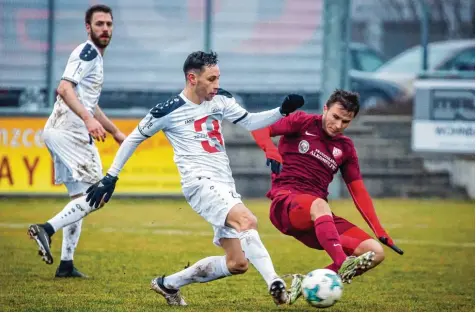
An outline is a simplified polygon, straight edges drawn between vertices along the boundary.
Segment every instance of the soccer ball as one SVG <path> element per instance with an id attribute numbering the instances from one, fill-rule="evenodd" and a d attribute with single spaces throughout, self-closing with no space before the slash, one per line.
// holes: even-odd
<path id="1" fill-rule="evenodd" d="M 343 285 L 341 279 L 334 271 L 327 269 L 317 269 L 307 274 L 302 281 L 302 293 L 307 302 L 314 307 L 323 308 L 329 307 L 333 305 L 341 298 L 343 290 Z"/>

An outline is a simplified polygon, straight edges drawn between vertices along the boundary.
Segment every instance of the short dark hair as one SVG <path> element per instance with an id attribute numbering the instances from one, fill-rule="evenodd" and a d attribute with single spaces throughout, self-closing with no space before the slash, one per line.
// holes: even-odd
<path id="1" fill-rule="evenodd" d="M 344 108 L 346 110 L 350 112 L 354 112 L 354 117 L 356 117 L 360 109 L 359 94 L 355 92 L 348 91 L 341 89 L 336 89 L 329 98 L 326 103 L 326 106 L 329 108 L 336 103 L 340 103 Z"/>
<path id="2" fill-rule="evenodd" d="M 196 51 L 190 54 L 189 54 L 184 63 L 183 67 L 183 71 L 185 75 L 191 70 L 197 70 L 201 71 L 204 66 L 212 66 L 218 64 L 218 56 L 216 52 L 210 51 L 209 53 L 201 51 Z"/>
<path id="3" fill-rule="evenodd" d="M 91 24 L 91 20 L 94 13 L 96 12 L 100 12 L 109 13 L 113 19 L 112 10 L 109 6 L 101 4 L 96 4 L 98 5 L 94 5 L 89 8 L 88 9 L 85 14 L 85 23 L 87 24 Z"/>

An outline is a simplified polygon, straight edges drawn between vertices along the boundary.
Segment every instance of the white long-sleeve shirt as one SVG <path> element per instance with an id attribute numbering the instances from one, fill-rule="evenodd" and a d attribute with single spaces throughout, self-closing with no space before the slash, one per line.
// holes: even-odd
<path id="1" fill-rule="evenodd" d="M 221 89 L 218 94 L 210 101 L 205 101 L 199 105 L 191 102 L 184 96 L 183 92 L 163 103 L 156 105 L 144 118 L 122 144 L 118 151 L 111 167 L 108 171 L 109 175 L 117 176 L 140 143 L 161 130 L 165 133 L 174 150 L 174 160 L 181 176 L 182 186 L 186 184 L 195 178 L 205 176 L 221 182 L 233 182 L 233 180 L 228 157 L 225 150 L 225 143 L 222 133 L 222 120 L 226 119 L 245 128 L 250 131 L 268 126 L 279 120 L 282 116 L 278 108 L 257 113 L 250 113 L 238 104 L 231 94 Z M 157 154 L 157 162 L 161 162 L 161 156 Z"/>

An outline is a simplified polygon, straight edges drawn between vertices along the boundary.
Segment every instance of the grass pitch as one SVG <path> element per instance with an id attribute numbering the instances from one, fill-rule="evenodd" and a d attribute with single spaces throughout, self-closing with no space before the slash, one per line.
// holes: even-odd
<path id="1" fill-rule="evenodd" d="M 68 199 L 18 199 L 0 198 L 0 311 L 317 311 L 300 298 L 295 305 L 276 307 L 267 293 L 266 286 L 258 272 L 252 268 L 244 275 L 231 277 L 205 284 L 195 284 L 184 287 L 182 292 L 189 306 L 177 308 L 167 306 L 164 299 L 149 289 L 150 280 L 155 276 L 172 273 L 206 256 L 222 255 L 222 250 L 212 245 L 212 228 L 182 200 L 135 200 L 115 199 L 106 207 L 86 217 L 74 261 L 76 266 L 92 278 L 86 279 L 53 279 L 60 256 L 62 234 L 58 233 L 53 238 L 54 265 L 49 266 L 42 262 L 37 254 L 36 244 L 25 235 L 29 223 L 44 222 L 62 209 Z M 345 285 L 341 301 L 325 311 L 475 311 L 475 253 L 474 244 L 475 232 L 474 203 L 436 200 L 421 201 L 388 199 L 375 201 L 380 219 L 405 253 L 402 257 L 386 248 L 386 260 L 377 268 L 354 280 L 351 285 Z M 260 222 L 259 231 L 279 273 L 304 273 L 327 265 L 330 261 L 325 252 L 309 249 L 292 238 L 280 234 L 267 219 L 269 200 L 249 200 L 244 202 L 257 216 Z M 350 200 L 331 201 L 334 212 L 369 230 Z"/>

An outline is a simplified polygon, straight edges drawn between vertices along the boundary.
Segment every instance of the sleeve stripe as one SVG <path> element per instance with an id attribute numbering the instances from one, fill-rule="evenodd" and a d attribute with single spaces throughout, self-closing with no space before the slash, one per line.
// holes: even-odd
<path id="1" fill-rule="evenodd" d="M 137 127 L 138 130 L 144 137 L 149 138 L 151 137 L 143 133 L 141 129 L 139 128 L 141 127 Z"/>
<path id="2" fill-rule="evenodd" d="M 248 114 L 248 112 L 247 112 L 239 118 L 237 120 L 233 121 L 233 124 L 235 124 L 239 122 L 245 118 Z"/>
<path id="3" fill-rule="evenodd" d="M 73 79 L 65 77 L 63 77 L 60 79 L 67 81 L 68 81 L 76 85 L 79 83 L 77 82 Z"/>

